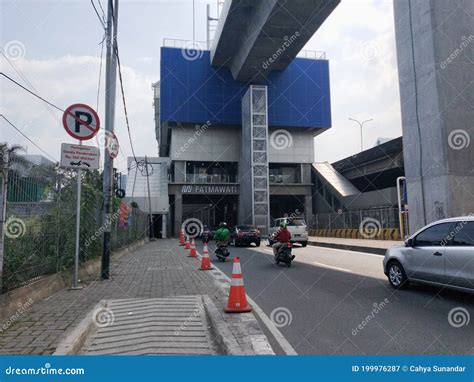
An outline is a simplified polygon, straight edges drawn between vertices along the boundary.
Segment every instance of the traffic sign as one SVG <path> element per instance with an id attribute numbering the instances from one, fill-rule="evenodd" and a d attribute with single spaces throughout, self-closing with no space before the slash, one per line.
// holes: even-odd
<path id="1" fill-rule="evenodd" d="M 61 157 L 60 166 L 63 167 L 81 169 L 91 170 L 99 168 L 99 161 L 100 151 L 97 147 L 93 146 L 86 146 L 75 144 L 62 143 L 61 148 Z"/>
<path id="2" fill-rule="evenodd" d="M 66 109 L 62 119 L 64 128 L 69 135 L 79 140 L 88 140 L 94 137 L 99 130 L 100 126 L 99 118 L 96 112 L 90 106 L 83 104 L 73 104 Z"/>

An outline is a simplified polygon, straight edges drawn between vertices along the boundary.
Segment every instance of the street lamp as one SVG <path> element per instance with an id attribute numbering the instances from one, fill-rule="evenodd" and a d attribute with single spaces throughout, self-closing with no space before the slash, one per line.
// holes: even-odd
<path id="1" fill-rule="evenodd" d="M 362 129 L 364 124 L 368 122 L 373 121 L 373 119 L 369 119 L 362 122 L 361 122 L 357 120 L 352 118 L 348 118 L 348 119 L 357 123 L 360 127 L 360 139 L 361 153 L 363 150 L 363 136 Z"/>

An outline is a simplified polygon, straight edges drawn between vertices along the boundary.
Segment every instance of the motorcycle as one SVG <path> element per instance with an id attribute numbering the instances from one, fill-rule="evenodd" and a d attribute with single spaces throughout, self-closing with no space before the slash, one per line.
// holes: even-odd
<path id="1" fill-rule="evenodd" d="M 229 254 L 228 246 L 227 244 L 219 243 L 217 246 L 216 250 L 214 252 L 216 255 L 219 261 L 225 262 L 227 257 L 229 257 L 230 253 Z"/>
<path id="2" fill-rule="evenodd" d="M 295 257 L 295 256 L 291 254 L 292 250 L 292 246 L 291 242 L 288 242 L 281 246 L 278 251 L 275 255 L 275 262 L 278 266 L 280 263 L 284 263 L 287 267 L 290 267 L 292 262 Z"/>

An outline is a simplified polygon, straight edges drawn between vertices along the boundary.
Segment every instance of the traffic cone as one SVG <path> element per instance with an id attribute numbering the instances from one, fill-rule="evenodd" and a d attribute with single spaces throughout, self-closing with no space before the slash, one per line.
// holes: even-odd
<path id="1" fill-rule="evenodd" d="M 193 237 L 191 243 L 190 248 L 189 257 L 197 257 L 195 241 Z"/>
<path id="2" fill-rule="evenodd" d="M 190 245 L 189 238 L 190 237 L 186 236 L 185 249 L 188 250 L 190 249 Z"/>
<path id="3" fill-rule="evenodd" d="M 181 246 L 185 245 L 184 231 L 182 227 L 180 231 L 179 241 L 179 245 Z"/>
<path id="4" fill-rule="evenodd" d="M 201 261 L 201 265 L 200 270 L 211 270 L 211 264 L 209 256 L 207 243 L 204 243 L 203 249 L 203 253 Z"/>
<path id="5" fill-rule="evenodd" d="M 249 312 L 253 309 L 247 302 L 245 289 L 241 270 L 240 261 L 239 257 L 235 257 L 233 265 L 232 277 L 229 295 L 227 307 L 223 310 L 228 313 L 234 313 Z"/>

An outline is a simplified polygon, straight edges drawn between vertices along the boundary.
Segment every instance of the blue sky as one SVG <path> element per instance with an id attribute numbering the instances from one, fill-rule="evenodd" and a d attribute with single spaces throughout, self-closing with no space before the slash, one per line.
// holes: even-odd
<path id="1" fill-rule="evenodd" d="M 358 127 L 347 118 L 374 119 L 364 130 L 364 147 L 371 147 L 378 137 L 396 137 L 401 135 L 400 111 L 392 0 L 343 0 L 326 22 L 308 43 L 305 49 L 326 51 L 330 63 L 333 128 L 315 138 L 316 161 L 333 161 L 360 151 Z M 1 22 L 0 44 L 16 67 L 44 97 L 64 108 L 73 103 L 82 102 L 95 107 L 99 74 L 102 28 L 89 0 L 23 0 L 1 0 L 0 5 Z M 119 44 L 133 140 L 137 154 L 155 156 L 157 152 L 154 128 L 151 84 L 159 79 L 159 49 L 164 38 L 192 40 L 192 0 L 159 0 L 141 1 L 121 0 L 119 11 Z M 19 128 L 55 158 L 59 158 L 60 143 L 71 141 L 60 124 L 61 113 L 47 108 L 40 102 L 1 79 L 0 83 L 1 95 L 0 110 Z M 117 164 L 124 170 L 127 156 L 131 154 L 125 127 L 121 100 L 117 97 L 116 128 L 122 151 Z M 1 141 L 26 145 L 30 154 L 38 153 L 37 149 L 1 120 Z M 196 40 L 206 40 L 206 1 L 196 1 Z M 24 81 L 4 57 L 0 56 L 1 70 L 20 81 Z M 98 114 L 103 118 L 103 76 Z M 211 0 L 212 12 L 216 13 L 216 1 Z M 107 0 L 101 0 L 105 8 Z"/>

